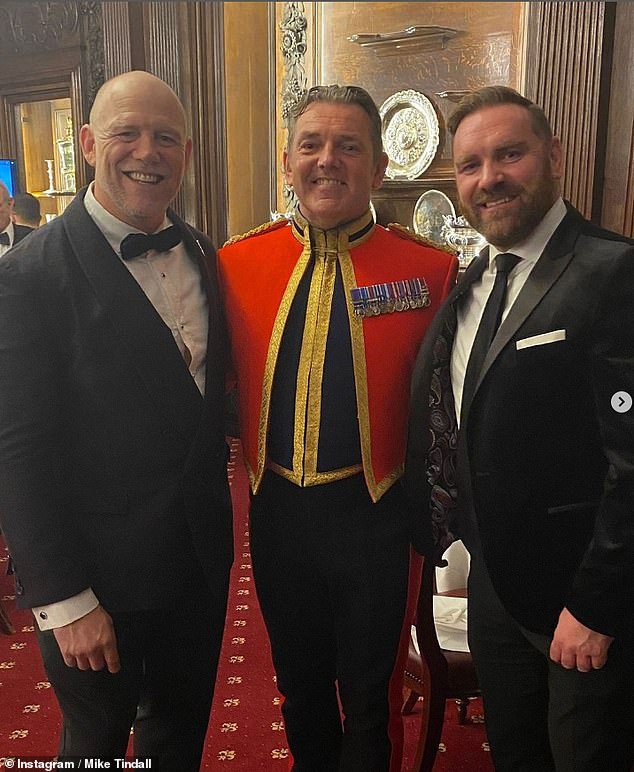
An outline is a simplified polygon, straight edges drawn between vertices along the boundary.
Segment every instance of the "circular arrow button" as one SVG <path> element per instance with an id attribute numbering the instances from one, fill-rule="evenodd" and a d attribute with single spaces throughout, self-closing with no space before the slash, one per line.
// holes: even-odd
<path id="1" fill-rule="evenodd" d="M 627 391 L 618 391 L 611 396 L 611 405 L 614 411 L 621 413 L 627 413 L 632 407 L 633 402 L 632 397 Z"/>

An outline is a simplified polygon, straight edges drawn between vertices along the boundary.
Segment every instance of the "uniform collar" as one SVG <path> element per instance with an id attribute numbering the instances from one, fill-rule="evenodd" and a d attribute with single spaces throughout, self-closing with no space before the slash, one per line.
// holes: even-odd
<path id="1" fill-rule="evenodd" d="M 359 218 L 327 230 L 316 228 L 309 223 L 297 207 L 293 215 L 292 226 L 293 234 L 297 240 L 304 244 L 308 238 L 316 250 L 337 254 L 342 248 L 347 249 L 357 246 L 365 241 L 373 231 L 375 223 L 370 208 Z"/>

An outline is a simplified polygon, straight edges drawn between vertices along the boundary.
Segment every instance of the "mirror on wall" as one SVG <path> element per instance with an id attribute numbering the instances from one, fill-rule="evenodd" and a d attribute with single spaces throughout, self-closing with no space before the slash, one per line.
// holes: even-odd
<path id="1" fill-rule="evenodd" d="M 16 137 L 20 152 L 18 158 L 26 190 L 39 198 L 43 218 L 48 221 L 63 211 L 76 192 L 75 137 L 70 97 L 21 102 L 15 105 Z"/>

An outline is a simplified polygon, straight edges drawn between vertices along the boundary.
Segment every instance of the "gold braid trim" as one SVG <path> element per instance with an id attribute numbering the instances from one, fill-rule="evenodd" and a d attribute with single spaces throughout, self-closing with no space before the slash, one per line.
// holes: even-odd
<path id="1" fill-rule="evenodd" d="M 245 239 L 286 226 L 290 221 L 285 218 L 278 218 L 280 219 L 273 220 L 256 227 L 245 233 L 232 236 L 224 243 L 223 247 L 225 247 Z"/>
<path id="2" fill-rule="evenodd" d="M 405 238 L 442 251 L 446 252 L 455 256 L 459 255 L 459 250 L 446 244 L 434 241 L 426 238 L 410 230 L 404 226 L 398 223 L 389 223 L 387 227 L 390 231 L 402 238 Z"/>

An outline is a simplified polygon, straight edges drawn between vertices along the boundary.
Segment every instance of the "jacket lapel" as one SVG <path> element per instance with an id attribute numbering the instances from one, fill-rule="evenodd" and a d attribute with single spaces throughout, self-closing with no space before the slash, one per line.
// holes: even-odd
<path id="1" fill-rule="evenodd" d="M 574 247 L 580 231 L 581 216 L 570 207 L 568 212 L 549 241 L 492 342 L 484 362 L 474 394 L 494 361 L 566 268 L 574 255 Z"/>
<path id="2" fill-rule="evenodd" d="M 211 452 L 225 460 L 226 446 L 224 432 L 224 411 L 225 405 L 227 345 L 226 327 L 217 279 L 217 269 L 214 249 L 208 239 L 199 240 L 197 232 L 192 229 L 170 209 L 167 216 L 182 227 L 183 239 L 188 253 L 198 264 L 208 303 L 208 329 L 206 359 L 206 385 L 202 411 L 197 433 L 188 458 L 187 467 L 191 467 L 212 445 Z"/>
<path id="3" fill-rule="evenodd" d="M 222 387 L 224 391 L 224 365 L 226 354 L 222 332 L 225 326 L 216 275 L 215 255 L 206 248 L 206 244 L 198 239 L 194 231 L 170 209 L 167 216 L 182 228 L 183 238 L 188 254 L 196 261 L 201 273 L 203 285 L 208 302 L 208 327 L 206 369 L 206 382 L 208 386 L 216 381 L 220 375 L 222 382 Z"/>
<path id="4" fill-rule="evenodd" d="M 157 416 L 166 416 L 187 443 L 191 443 L 200 421 L 203 404 L 202 397 L 189 373 L 171 333 L 140 287 L 107 242 L 83 205 L 83 196 L 78 196 L 66 209 L 63 216 L 66 232 L 75 257 L 118 336 L 122 353 L 127 352 L 132 366 L 137 370 L 157 408 Z M 188 240 L 187 247 L 190 254 L 194 253 L 193 238 L 185 225 Z"/>

